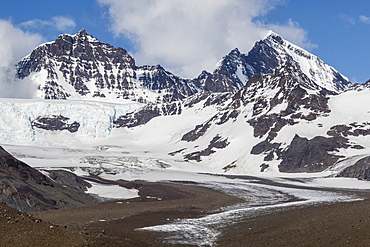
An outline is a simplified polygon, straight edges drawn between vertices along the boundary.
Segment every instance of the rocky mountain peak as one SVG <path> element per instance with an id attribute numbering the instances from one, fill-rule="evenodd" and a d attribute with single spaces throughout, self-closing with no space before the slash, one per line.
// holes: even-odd
<path id="1" fill-rule="evenodd" d="M 252 66 L 255 73 L 266 74 L 272 74 L 276 68 L 289 61 L 290 62 L 296 64 L 297 68 L 303 72 L 307 77 L 319 86 L 333 92 L 339 93 L 349 88 L 352 84 L 349 79 L 339 73 L 339 72 L 316 56 L 305 50 L 285 40 L 280 36 L 273 32 L 269 32 L 265 38 L 256 42 L 254 46 L 246 57 L 246 63 Z"/>
<path id="2" fill-rule="evenodd" d="M 90 36 L 93 37 L 89 34 L 88 33 L 84 28 L 83 28 L 75 35 L 82 37 Z"/>
<path id="3" fill-rule="evenodd" d="M 78 41 L 95 42 L 100 42 L 99 40 L 95 38 L 84 29 L 81 29 L 79 32 L 73 35 L 67 34 L 63 34 L 58 37 L 60 38 L 67 37 L 71 37 L 74 41 Z"/>
<path id="4" fill-rule="evenodd" d="M 101 42 L 88 33 L 85 29 L 81 29 L 79 32 L 73 35 L 69 34 L 62 34 L 58 36 L 54 43 L 62 45 L 65 43 L 68 43 L 64 45 L 72 45 L 77 46 L 81 45 L 92 46 L 96 45 L 107 46 L 111 47 L 110 46 L 109 44 L 105 44 Z M 48 42 L 50 43 L 45 43 L 47 44 L 51 44 L 54 42 Z"/>
<path id="5" fill-rule="evenodd" d="M 199 79 L 197 86 L 213 92 L 235 92 L 242 88 L 246 85 L 251 77 L 256 74 L 271 74 L 276 73 L 277 67 L 281 70 L 292 68 L 296 71 L 303 73 L 307 78 L 304 80 L 308 88 L 323 88 L 334 93 L 342 92 L 351 86 L 351 82 L 332 67 L 328 65 L 316 56 L 293 44 L 285 40 L 279 35 L 270 30 L 266 37 L 256 42 L 252 49 L 246 54 L 241 53 L 238 48 L 234 49 L 220 60 L 215 71 L 211 74 L 202 73 Z M 289 64 L 292 66 L 287 66 Z"/>
<path id="6" fill-rule="evenodd" d="M 135 61 L 124 48 L 117 48 L 99 41 L 84 29 L 73 35 L 65 34 L 61 35 L 53 42 L 49 42 L 39 46 L 28 56 L 17 64 L 17 74 L 20 79 L 28 77 L 38 85 L 38 97 L 46 99 L 98 99 L 106 101 L 129 100 L 142 103 L 153 102 L 171 101 L 186 97 L 195 93 L 195 89 L 188 86 L 186 81 L 173 75 L 160 66 L 136 66 Z"/>
<path id="7" fill-rule="evenodd" d="M 212 73 L 204 72 L 197 78 L 190 80 L 184 79 L 172 74 L 159 65 L 153 66 L 136 66 L 134 58 L 129 55 L 126 50 L 109 45 L 101 42 L 88 33 L 84 28 L 74 35 L 65 34 L 58 37 L 56 41 L 47 43 L 38 47 L 28 56 L 20 62 L 17 67 L 18 77 L 22 79 L 28 77 L 38 85 L 38 97 L 48 99 L 98 99 L 106 101 L 129 100 L 143 103 L 170 102 L 185 98 L 201 91 L 206 91 L 214 93 L 234 93 L 243 88 L 254 74 L 273 74 L 277 68 L 288 62 L 307 76 L 310 82 L 330 91 L 337 92 L 345 90 L 351 82 L 334 69 L 326 64 L 315 56 L 285 40 L 274 32 L 270 32 L 266 38 L 256 42 L 254 46 L 248 54 L 241 53 L 237 47 L 220 60 L 216 69 Z"/>
<path id="8" fill-rule="evenodd" d="M 370 87 L 370 79 L 368 80 L 364 83 L 364 86 L 369 87 Z"/>
<path id="9" fill-rule="evenodd" d="M 241 53 L 238 48 L 234 48 L 230 53 L 225 56 L 218 62 L 217 67 L 213 73 L 210 73 L 206 71 L 202 71 L 202 72 L 196 80 L 193 80 L 194 84 L 199 88 L 204 89 L 202 90 L 218 93 L 222 93 L 229 92 L 234 93 L 240 89 L 244 86 L 248 79 L 253 73 L 252 71 L 249 71 L 249 67 L 245 62 L 244 54 Z"/>
<path id="10" fill-rule="evenodd" d="M 234 48 L 228 55 L 229 56 L 239 56 L 241 53 L 239 49 L 238 48 Z"/>
<path id="11" fill-rule="evenodd" d="M 278 43 L 279 44 L 283 45 L 285 41 L 284 40 L 280 35 L 271 30 L 269 30 L 266 36 L 261 40 L 267 40 Z"/>
<path id="12" fill-rule="evenodd" d="M 253 75 L 243 89 L 233 96 L 233 100 L 230 104 L 228 109 L 229 115 L 237 109 L 240 111 L 245 108 L 249 109 L 248 122 L 254 129 L 254 136 L 261 138 L 268 134 L 264 143 L 270 142 L 275 138 L 278 131 L 286 125 L 293 125 L 297 124 L 301 121 L 312 121 L 319 117 L 327 115 L 330 111 L 328 104 L 329 96 L 330 92 L 320 87 L 313 82 L 293 63 L 288 62 L 276 69 L 274 73 L 265 75 L 258 74 Z"/>

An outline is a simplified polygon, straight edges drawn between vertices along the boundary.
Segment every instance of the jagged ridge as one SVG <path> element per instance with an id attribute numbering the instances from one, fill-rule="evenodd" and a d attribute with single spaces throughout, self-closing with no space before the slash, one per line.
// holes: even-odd
<path id="1" fill-rule="evenodd" d="M 123 48 L 115 48 L 108 44 L 103 43 L 94 38 L 83 29 L 75 35 L 60 35 L 56 41 L 38 46 L 31 54 L 17 64 L 17 76 L 22 79 L 29 77 L 38 84 L 38 97 L 46 99 L 87 99 L 120 100 L 130 100 L 144 103 L 149 102 L 169 102 L 182 99 L 197 92 L 188 82 L 170 73 L 160 66 L 136 66 L 134 59 Z"/>

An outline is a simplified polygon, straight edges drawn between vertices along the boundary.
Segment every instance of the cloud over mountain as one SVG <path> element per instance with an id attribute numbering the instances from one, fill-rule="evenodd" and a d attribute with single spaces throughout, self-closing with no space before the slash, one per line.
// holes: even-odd
<path id="1" fill-rule="evenodd" d="M 76 26 L 76 24 L 74 20 L 68 17 L 62 16 L 55 16 L 48 20 L 34 19 L 21 23 L 20 26 L 26 29 L 39 29 L 42 27 L 46 27 L 53 28 L 59 31 L 64 31 L 62 32 L 68 31 Z"/>
<path id="2" fill-rule="evenodd" d="M 31 89 L 32 85 L 28 84 L 26 81 L 15 83 L 14 71 L 13 66 L 23 57 L 29 53 L 32 49 L 43 41 L 42 36 L 32 33 L 22 31 L 21 29 L 15 26 L 9 21 L 0 19 L 0 58 L 1 56 L 0 65 L 0 97 L 31 97 L 33 90 Z"/>
<path id="3" fill-rule="evenodd" d="M 261 1 L 251 0 L 202 0 L 190 0 L 184 1 L 174 0 L 137 1 L 123 0 L 97 0 L 101 4 L 108 7 L 113 32 L 118 36 L 123 36 L 131 40 L 136 46 L 135 56 L 139 63 L 146 63 L 162 64 L 177 74 L 187 77 L 196 77 L 203 69 L 212 70 L 219 59 L 230 50 L 237 47 L 243 51 L 248 51 L 256 40 L 263 38 L 267 30 L 272 28 L 284 36 L 288 40 L 306 48 L 313 48 L 312 44 L 307 41 L 306 31 L 293 21 L 283 24 L 267 23 L 255 20 L 263 16 L 279 4 L 283 4 L 284 1 L 274 0 L 265 0 Z"/>

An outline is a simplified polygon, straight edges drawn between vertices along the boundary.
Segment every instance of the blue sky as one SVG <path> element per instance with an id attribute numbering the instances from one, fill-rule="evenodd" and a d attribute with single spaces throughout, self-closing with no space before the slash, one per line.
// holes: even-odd
<path id="1" fill-rule="evenodd" d="M 288 1 L 285 6 L 281 6 L 270 12 L 266 17 L 269 22 L 283 22 L 284 20 L 291 19 L 299 23 L 302 28 L 307 31 L 309 40 L 318 46 L 310 51 L 351 79 L 353 81 L 364 82 L 370 78 L 370 48 L 369 44 L 370 32 L 370 1 L 360 0 L 349 1 L 345 0 L 328 1 L 322 0 L 311 0 L 309 1 L 298 0 L 294 1 Z"/>
<path id="2" fill-rule="evenodd" d="M 95 37 L 104 42 L 127 49 L 135 58 L 138 64 L 160 64 L 177 74 L 187 77 L 193 77 L 199 74 L 203 69 L 212 70 L 220 58 L 236 47 L 246 54 L 255 41 L 263 37 L 266 30 L 272 29 L 290 41 L 308 50 L 319 57 L 355 82 L 364 82 L 370 78 L 370 51 L 368 47 L 370 31 L 370 1 L 350 1 L 338 0 L 334 1 L 314 0 L 309 1 L 297 0 L 132 0 L 43 0 L 14 0 L 12 1 L 3 1 L 0 10 L 0 47 L 0 56 L 11 57 L 8 62 L 13 62 L 30 52 L 38 43 L 55 40 L 60 33 L 75 33 L 84 28 Z M 21 45 L 22 41 L 28 45 Z"/>

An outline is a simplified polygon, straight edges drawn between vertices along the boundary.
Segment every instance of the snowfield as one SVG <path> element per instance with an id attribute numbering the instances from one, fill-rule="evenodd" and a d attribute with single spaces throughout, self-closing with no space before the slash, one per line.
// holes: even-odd
<path id="1" fill-rule="evenodd" d="M 230 120 L 221 125 L 214 124 L 201 136 L 194 142 L 181 141 L 182 136 L 198 125 L 206 122 L 219 112 L 219 106 L 213 106 L 203 107 L 203 101 L 189 108 L 184 108 L 180 115 L 162 116 L 154 118 L 146 124 L 133 128 L 114 128 L 113 121 L 120 116 L 138 109 L 142 104 L 137 103 L 117 104 L 83 101 L 59 101 L 0 99 L 0 106 L 2 110 L 0 117 L 0 143 L 12 153 L 32 166 L 42 168 L 45 162 L 50 167 L 78 167 L 87 165 L 121 167 L 124 163 L 126 168 L 147 169 L 157 168 L 183 171 L 198 172 L 224 173 L 223 168 L 228 165 L 238 164 L 236 168 L 227 172 L 233 174 L 245 174 L 272 177 L 286 176 L 295 177 L 322 177 L 334 175 L 369 154 L 370 142 L 368 136 L 347 136 L 350 142 L 365 147 L 361 149 L 346 148 L 338 150 L 338 154 L 343 156 L 335 166 L 319 174 L 281 174 L 278 170 L 279 160 L 275 159 L 269 162 L 270 167 L 261 173 L 260 164 L 265 163 L 262 155 L 254 155 L 250 153 L 253 147 L 265 138 L 253 137 L 253 127 L 245 121 L 250 114 L 251 108 L 246 106 L 236 119 Z M 366 89 L 361 91 L 349 91 L 336 96 L 332 96 L 329 101 L 331 112 L 312 121 L 300 120 L 299 124 L 283 126 L 273 141 L 288 146 L 295 134 L 310 139 L 316 136 L 330 137 L 325 133 L 333 126 L 341 124 L 348 125 L 355 123 L 360 124 L 368 124 L 370 120 L 370 105 L 366 104 L 370 91 Z M 73 134 L 66 130 L 60 131 L 50 131 L 37 128 L 31 122 L 40 117 L 60 115 L 80 124 L 79 130 Z M 184 159 L 184 154 L 205 150 L 216 135 L 226 139 L 229 144 L 224 149 L 216 149 L 208 156 L 201 156 L 201 162 Z"/>

